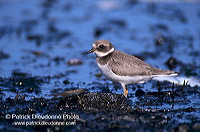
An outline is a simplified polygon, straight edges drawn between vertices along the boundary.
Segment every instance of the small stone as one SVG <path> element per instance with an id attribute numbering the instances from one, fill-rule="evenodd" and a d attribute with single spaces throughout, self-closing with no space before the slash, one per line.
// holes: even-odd
<path id="1" fill-rule="evenodd" d="M 103 33 L 103 29 L 99 28 L 96 28 L 94 34 L 95 37 L 98 37 L 102 35 Z"/>
<path id="2" fill-rule="evenodd" d="M 177 62 L 176 58 L 172 57 L 170 57 L 165 64 L 166 64 L 171 71 L 173 69 L 176 68 Z"/>
<path id="3" fill-rule="evenodd" d="M 83 63 L 82 60 L 78 59 L 70 59 L 67 63 L 70 65 L 81 65 Z"/>
<path id="4" fill-rule="evenodd" d="M 194 128 L 192 129 L 199 130 L 200 130 L 200 123 L 195 123 L 192 127 Z"/>
<path id="5" fill-rule="evenodd" d="M 143 90 L 139 89 L 135 92 L 135 96 L 138 97 L 140 97 L 146 94 L 145 93 Z"/>

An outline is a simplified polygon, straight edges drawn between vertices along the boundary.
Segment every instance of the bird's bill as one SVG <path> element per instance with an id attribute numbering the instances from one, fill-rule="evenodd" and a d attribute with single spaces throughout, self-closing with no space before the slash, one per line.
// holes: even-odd
<path id="1" fill-rule="evenodd" d="M 93 48 L 87 52 L 87 54 L 92 53 L 96 50 Z"/>

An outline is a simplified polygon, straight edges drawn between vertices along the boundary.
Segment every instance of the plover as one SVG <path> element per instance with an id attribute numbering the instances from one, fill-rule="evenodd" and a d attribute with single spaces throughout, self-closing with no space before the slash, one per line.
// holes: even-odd
<path id="1" fill-rule="evenodd" d="M 99 68 L 102 73 L 110 80 L 114 82 L 120 83 L 122 85 L 124 92 L 124 96 L 127 97 L 128 91 L 127 85 L 130 84 L 143 83 L 154 78 L 154 77 L 165 76 L 174 76 L 178 75 L 177 72 L 169 70 L 164 70 L 153 67 L 136 57 L 122 52 L 115 49 L 111 42 L 110 42 L 106 40 L 96 40 L 92 45 L 92 49 L 86 53 L 92 53 L 96 54 L 96 61 Z"/>

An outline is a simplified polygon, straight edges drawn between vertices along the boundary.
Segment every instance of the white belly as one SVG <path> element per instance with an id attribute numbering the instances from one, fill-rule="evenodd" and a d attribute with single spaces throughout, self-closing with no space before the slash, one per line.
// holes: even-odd
<path id="1" fill-rule="evenodd" d="M 101 65 L 97 63 L 98 66 L 102 73 L 110 80 L 112 80 L 112 81 L 121 83 L 126 84 L 142 83 L 143 83 L 153 78 L 152 76 L 122 76 L 118 75 L 113 72 L 111 72 L 113 71 L 106 66 L 108 65 Z"/>

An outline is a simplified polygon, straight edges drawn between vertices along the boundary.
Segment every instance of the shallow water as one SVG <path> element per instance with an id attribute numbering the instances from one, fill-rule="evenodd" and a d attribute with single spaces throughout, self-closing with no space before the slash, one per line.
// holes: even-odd
<path id="1" fill-rule="evenodd" d="M 129 99 L 143 109 L 149 107 L 158 109 L 171 109 L 175 110 L 193 107 L 197 109 L 192 116 L 200 116 L 199 112 L 200 72 L 200 51 L 199 47 L 200 41 L 200 13 L 199 2 L 178 2 L 170 3 L 161 2 L 155 3 L 149 2 L 117 1 L 86 1 L 88 2 L 70 0 L 66 1 L 42 0 L 44 1 L 37 0 L 33 1 L 29 0 L 14 0 L 6 1 L 2 0 L 0 3 L 0 75 L 1 100 L 5 100 L 9 97 L 14 99 L 17 93 L 26 95 L 27 101 L 35 97 L 41 97 L 50 99 L 55 92 L 62 92 L 77 89 L 87 89 L 91 92 L 113 93 L 122 94 L 123 92 L 121 86 L 110 81 L 101 76 L 95 61 L 95 55 L 86 55 L 86 52 L 90 49 L 93 42 L 98 39 L 106 39 L 112 42 L 116 49 L 139 57 L 148 63 L 158 68 L 165 69 L 171 69 L 180 73 L 179 77 L 173 78 L 157 78 L 162 82 L 166 80 L 171 83 L 163 84 L 161 91 L 172 91 L 172 81 L 175 82 L 177 89 L 183 86 L 185 80 L 191 85 L 186 87 L 186 94 L 184 99 L 189 101 L 181 103 L 177 103 L 172 107 L 173 103 L 159 102 L 157 97 L 149 97 L 143 96 L 144 100 L 139 99 L 135 94 L 139 87 L 146 93 L 151 92 L 158 92 L 158 81 L 150 81 L 143 85 L 129 85 Z M 157 101 L 163 105 L 154 103 L 147 107 L 141 104 L 147 100 Z M 69 60 L 78 59 L 81 63 L 73 65 L 69 65 Z M 184 122 L 184 119 L 175 118 L 179 124 Z M 179 102 L 184 97 L 179 95 L 175 97 Z M 29 83 L 29 79 L 32 79 L 33 84 Z M 187 89 L 194 89 L 193 93 Z M 16 77 L 15 73 L 19 73 Z"/>

